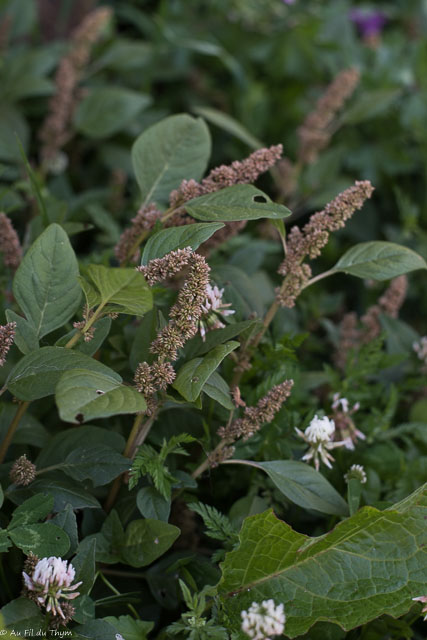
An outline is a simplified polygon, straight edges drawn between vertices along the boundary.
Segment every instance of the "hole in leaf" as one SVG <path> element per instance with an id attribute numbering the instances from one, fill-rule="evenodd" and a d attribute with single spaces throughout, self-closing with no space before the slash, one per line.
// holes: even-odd
<path id="1" fill-rule="evenodd" d="M 261 195 L 257 195 L 253 197 L 253 201 L 255 202 L 262 203 L 267 203 L 267 199 L 265 196 Z"/>
<path id="2" fill-rule="evenodd" d="M 76 414 L 75 418 L 78 423 L 82 424 L 84 420 L 84 415 L 81 413 L 77 413 L 79 414 Z"/>
<path id="3" fill-rule="evenodd" d="M 97 389 L 99 390 L 96 390 L 96 394 L 99 395 L 103 395 L 105 392 L 101 390 Z"/>

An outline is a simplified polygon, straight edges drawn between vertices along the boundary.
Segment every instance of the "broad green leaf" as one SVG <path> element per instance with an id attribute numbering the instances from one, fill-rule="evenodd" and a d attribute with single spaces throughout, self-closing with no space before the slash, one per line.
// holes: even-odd
<path id="1" fill-rule="evenodd" d="M 274 597 L 276 604 L 284 603 L 286 615 L 286 637 L 293 638 L 306 633 L 317 621 L 326 620 L 349 630 L 385 614 L 395 617 L 401 616 L 413 606 L 412 598 L 422 593 L 427 569 L 426 538 L 427 484 L 407 498 L 384 512 L 371 507 L 364 507 L 323 536 L 314 538 L 295 532 L 290 526 L 278 519 L 271 510 L 246 519 L 240 533 L 240 546 L 227 555 L 222 567 L 223 576 L 218 588 L 225 617 L 229 624 L 230 631 L 240 629 L 242 610 L 246 609 L 254 602 Z"/>
<path id="2" fill-rule="evenodd" d="M 24 149 L 28 149 L 28 144 L 30 136 L 30 130 L 27 122 L 17 107 L 17 105 L 10 105 L 2 103 L 0 110 L 0 161 L 18 163 L 21 161 L 21 157 L 19 145 L 19 140 Z"/>
<path id="3" fill-rule="evenodd" d="M 192 107 L 192 111 L 218 127 L 234 136 L 255 150 L 264 147 L 264 143 L 252 135 L 243 125 L 226 113 L 210 107 L 195 106 L 197 107 Z"/>
<path id="4" fill-rule="evenodd" d="M 143 395 L 134 388 L 121 384 L 107 375 L 84 369 L 75 369 L 64 372 L 56 385 L 55 398 L 61 420 L 80 424 L 95 418 L 109 417 L 113 415 L 143 412 L 146 408 L 146 403 Z"/>
<path id="5" fill-rule="evenodd" d="M 271 461 L 269 462 L 251 462 L 251 464 L 265 471 L 280 491 L 291 501 L 306 509 L 314 509 L 320 512 L 335 515 L 348 515 L 348 507 L 346 502 L 321 473 L 316 471 L 306 463 L 295 461 Z"/>
<path id="6" fill-rule="evenodd" d="M 78 639 L 85 638 L 92 640 L 116 640 L 117 633 L 115 627 L 103 619 L 98 618 L 85 623 L 85 624 L 75 626 L 72 631 L 78 633 Z"/>
<path id="7" fill-rule="evenodd" d="M 196 223 L 194 224 L 160 230 L 149 238 L 144 248 L 141 261 L 141 265 L 147 265 L 150 260 L 163 257 L 168 253 L 175 250 L 190 247 L 195 250 L 204 242 L 212 236 L 215 232 L 224 227 L 222 223 Z"/>
<path id="8" fill-rule="evenodd" d="M 10 309 L 6 309 L 6 317 L 8 322 L 16 322 L 16 329 L 14 342 L 18 348 L 23 354 L 27 354 L 38 349 L 40 347 L 36 330 L 30 322 Z"/>
<path id="9" fill-rule="evenodd" d="M 103 305 L 108 305 L 108 309 L 120 313 L 142 316 L 152 308 L 152 294 L 142 274 L 134 269 L 114 268 L 108 268 L 102 265 L 90 265 L 87 269 L 87 275 L 95 286 L 96 289 L 99 294 L 99 303 Z"/>
<path id="10" fill-rule="evenodd" d="M 136 568 L 148 565 L 166 552 L 181 533 L 179 528 L 161 521 L 150 519 L 140 519 L 133 521 L 128 525 L 121 550 L 122 561 L 131 566 Z"/>
<path id="11" fill-rule="evenodd" d="M 153 486 L 146 486 L 139 490 L 137 494 L 136 503 L 141 515 L 145 518 L 164 521 L 167 522 L 169 517 L 171 506 L 171 501 L 167 499 Z"/>
<path id="12" fill-rule="evenodd" d="M 100 509 L 100 504 L 94 496 L 81 486 L 81 483 L 75 482 L 69 479 L 46 478 L 46 477 L 42 479 L 34 481 L 31 485 L 31 490 L 44 493 L 54 498 L 53 512 L 63 511 L 69 503 L 73 509 L 93 508 Z"/>
<path id="13" fill-rule="evenodd" d="M 73 559 L 73 566 L 76 572 L 75 582 L 82 581 L 79 591 L 82 595 L 90 593 L 95 577 L 95 553 L 96 543 L 94 539 L 92 539 L 89 544 L 85 545 L 84 548 L 79 547 L 77 553 Z"/>
<path id="14" fill-rule="evenodd" d="M 82 553 L 87 546 L 96 542 L 96 561 L 111 564 L 115 564 L 120 562 L 120 549 L 123 545 L 124 531 L 117 513 L 114 508 L 104 521 L 100 532 L 87 537 L 79 544 L 79 549 Z"/>
<path id="15" fill-rule="evenodd" d="M 107 317 L 103 317 L 93 325 L 94 330 L 94 336 L 90 341 L 86 342 L 81 339 L 73 349 L 80 352 L 88 356 L 93 356 L 102 345 L 109 333 L 112 322 L 111 318 Z M 65 346 L 71 337 L 75 335 L 76 330 L 74 329 L 60 338 L 55 344 L 55 346 Z"/>
<path id="16" fill-rule="evenodd" d="M 0 533 L 0 553 L 2 553 L 8 550 L 12 545 L 12 544 L 9 539 L 9 536 L 7 531 L 1 528 Z"/>
<path id="17" fill-rule="evenodd" d="M 43 519 L 52 511 L 54 502 L 52 496 L 47 496 L 40 494 L 38 494 L 28 499 L 15 509 L 10 524 L 9 522 L 8 530 L 12 530 L 13 528 L 25 526 L 35 523 L 38 521 Z"/>
<path id="18" fill-rule="evenodd" d="M 427 264 L 420 255 L 408 248 L 394 243 L 382 241 L 374 241 L 357 244 L 344 254 L 332 269 L 331 272 L 344 272 L 362 278 L 370 278 L 376 280 L 386 280 L 419 269 L 427 269 Z"/>
<path id="19" fill-rule="evenodd" d="M 33 628 L 36 629 L 43 628 L 45 617 L 41 613 L 40 608 L 32 601 L 24 597 L 20 597 L 6 604 L 1 610 L 2 617 L 7 628 L 15 634 L 8 637 L 16 638 L 19 634 L 25 638 L 25 630 Z"/>
<path id="20" fill-rule="evenodd" d="M 9 535 L 14 544 L 23 551 L 27 556 L 30 552 L 40 557 L 48 557 L 53 555 L 62 556 L 66 554 L 70 547 L 70 541 L 67 534 L 59 527 L 50 523 L 44 523 L 42 524 L 33 524 L 17 527 L 9 531 Z"/>
<path id="21" fill-rule="evenodd" d="M 60 469 L 75 480 L 81 482 L 86 479 L 90 479 L 95 487 L 107 484 L 122 473 L 130 468 L 130 460 L 102 443 L 97 445 L 83 445 L 70 452 L 62 464 L 59 465 Z"/>
<path id="22" fill-rule="evenodd" d="M 120 87 L 108 86 L 110 87 L 100 87 L 91 89 L 89 94 L 79 101 L 74 118 L 74 123 L 78 131 L 91 138 L 106 138 L 122 130 L 144 109 L 150 104 L 151 98 L 144 94 Z"/>
<path id="23" fill-rule="evenodd" d="M 70 541 L 70 548 L 67 554 L 69 556 L 74 554 L 78 545 L 78 532 L 76 516 L 70 504 L 68 504 L 64 510 L 56 514 L 56 516 L 50 520 L 51 523 L 57 525 L 67 534 Z M 73 559 L 73 567 L 75 563 Z"/>
<path id="24" fill-rule="evenodd" d="M 342 114 L 340 120 L 346 124 L 355 124 L 366 121 L 379 115 L 388 109 L 396 100 L 401 94 L 401 89 L 391 88 L 380 88 L 378 89 L 364 90 L 356 100 L 352 101 L 352 103 Z"/>
<path id="25" fill-rule="evenodd" d="M 232 323 L 221 329 L 217 329 L 207 332 L 204 340 L 198 335 L 188 341 L 185 347 L 185 354 L 189 358 L 205 354 L 218 345 L 223 343 L 239 335 L 246 330 L 257 325 L 259 321 L 249 320 L 245 320 L 246 321 Z"/>
<path id="26" fill-rule="evenodd" d="M 140 620 L 135 620 L 131 615 L 122 615 L 118 617 L 110 616 L 105 617 L 104 620 L 111 624 L 121 636 L 127 640 L 146 640 L 148 633 L 154 628 L 154 622 L 148 622 Z"/>
<path id="27" fill-rule="evenodd" d="M 64 325 L 73 315 L 80 304 L 81 294 L 77 278 L 78 274 L 78 263 L 66 233 L 59 224 L 51 224 L 36 240 L 27 252 L 15 275 L 13 286 L 13 293 L 27 319 L 34 327 L 36 334 L 39 338 Z"/>
<path id="28" fill-rule="evenodd" d="M 50 435 L 46 428 L 32 415 L 27 411 L 22 418 L 14 435 L 13 442 L 15 444 L 31 445 L 40 448 L 45 447 L 50 439 Z M 0 442 L 5 436 L 8 428 L 17 410 L 16 404 L 3 402 L 0 408 Z"/>
<path id="29" fill-rule="evenodd" d="M 132 161 L 135 175 L 142 194 L 143 206 L 153 201 L 160 205 L 167 204 L 170 192 L 178 187 L 183 179 L 191 179 L 200 180 L 206 168 L 210 156 L 211 144 L 209 131 L 204 121 L 200 118 L 194 118 L 185 114 L 181 114 L 168 117 L 145 130 L 136 140 L 132 149 Z"/>
<path id="30" fill-rule="evenodd" d="M 70 369 L 81 368 L 88 369 L 106 376 L 119 383 L 123 380 L 118 374 L 101 363 L 81 353 L 61 347 L 43 347 L 38 350 L 29 354 L 22 358 L 10 373 L 7 384 L 10 392 L 21 400 L 30 401 L 54 394 L 56 386 L 62 374 Z"/>
<path id="31" fill-rule="evenodd" d="M 242 184 L 228 187 L 221 190 L 192 199 L 185 203 L 186 211 L 194 218 L 206 221 L 228 221 L 251 220 L 263 218 L 280 219 L 287 217 L 292 214 L 285 206 L 275 203 L 262 191 L 251 185 Z"/>
<path id="32" fill-rule="evenodd" d="M 154 309 L 146 314 L 145 314 L 135 332 L 131 348 L 129 359 L 130 366 L 132 370 L 136 369 L 139 363 L 144 361 L 151 362 L 150 358 L 154 357 L 150 350 L 151 342 L 155 339 L 157 332 L 157 314 L 155 309 Z"/>
<path id="33" fill-rule="evenodd" d="M 205 384 L 224 358 L 241 344 L 236 341 L 231 341 L 222 345 L 218 345 L 203 358 L 196 358 L 184 364 L 179 371 L 175 380 L 173 386 L 187 401 L 193 402 L 197 399 Z"/>
<path id="34" fill-rule="evenodd" d="M 215 371 L 208 379 L 203 388 L 203 392 L 227 409 L 232 410 L 235 408 L 231 399 L 229 384 Z"/>
<path id="35" fill-rule="evenodd" d="M 75 427 L 71 429 L 65 429 L 54 435 L 40 452 L 35 462 L 38 469 L 62 463 L 67 456 L 83 443 L 87 446 L 94 445 L 101 443 L 112 448 L 117 452 L 122 453 L 125 447 L 125 439 L 119 434 L 109 429 L 103 428 L 96 426 L 86 425 L 79 427 Z"/>

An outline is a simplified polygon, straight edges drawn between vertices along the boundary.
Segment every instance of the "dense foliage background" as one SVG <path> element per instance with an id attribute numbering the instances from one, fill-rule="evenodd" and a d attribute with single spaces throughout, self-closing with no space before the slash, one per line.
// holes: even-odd
<path id="1" fill-rule="evenodd" d="M 0 207 L 18 233 L 23 260 L 2 219 L 1 323 L 18 322 L 15 342 L 0 373 L 3 396 L 0 412 L 2 508 L 0 573 L 3 622 L 16 631 L 49 627 L 50 621 L 29 598 L 21 597 L 23 564 L 28 553 L 70 559 L 82 584 L 69 630 L 77 637 L 135 640 L 147 638 L 243 638 L 240 613 L 255 601 L 285 602 L 285 637 L 372 640 L 424 638 L 426 626 L 414 597 L 427 595 L 425 518 L 427 469 L 426 329 L 427 189 L 427 5 L 420 0 L 367 3 L 265 0 L 89 1 L 1 0 L 0 5 Z M 189 245 L 207 257 L 212 284 L 224 289 L 223 300 L 235 314 L 215 316 L 227 326 L 187 341 L 174 365 L 180 382 L 159 391 L 153 421 L 148 394 L 133 386 L 138 362 L 153 362 L 150 344 L 164 325 L 189 272 L 149 287 L 131 259 L 141 243 L 143 263 Z M 299 294 L 295 306 L 280 308 L 255 346 L 257 336 L 283 278 L 276 272 L 283 259 L 284 227 L 305 226 L 310 216 L 358 180 L 373 184 L 373 194 L 312 262 L 313 278 L 331 268 L 354 244 L 387 241 L 404 248 L 384 261 L 376 244 L 366 269 L 320 279 Z M 243 160 L 256 149 L 283 144 L 283 157 L 257 179 L 261 201 L 245 188 L 236 198 L 240 206 L 271 207 L 265 214 L 252 212 L 247 225 L 209 245 L 214 225 L 237 220 L 229 195 L 217 191 L 218 216 L 188 209 L 198 225 L 169 224 L 170 194 L 185 179 L 200 180 L 217 166 Z M 237 378 L 241 399 L 251 408 L 285 379 L 295 381 L 287 402 L 252 437 L 235 442 L 234 459 L 253 463 L 208 465 L 205 457 L 218 445 L 217 429 L 244 412 L 232 392 Z M 304 432 L 315 416 L 333 418 L 341 439 L 350 438 L 354 447 L 336 447 L 331 470 L 321 463 L 319 473 L 300 461 L 308 446 L 294 429 Z M 305 150 L 303 127 L 332 82 L 349 69 L 355 85 L 329 119 L 310 123 L 318 138 Z M 149 229 L 141 227 L 124 254 L 114 249 L 142 205 L 154 203 L 163 214 Z M 41 475 L 25 487 L 10 479 L 12 464 L 25 454 Z M 134 463 L 133 476 L 123 476 L 143 439 L 131 440 L 133 416 L 145 411 L 146 440 Z M 116 394 L 107 406 L 81 409 L 87 389 Z M 93 316 L 83 311 L 84 299 L 97 316 L 93 341 L 76 340 Z M 38 307 L 42 290 L 52 284 L 59 291 L 48 313 Z M 154 176 L 161 150 L 174 157 L 162 178 Z M 367 483 L 343 478 L 353 464 L 364 466 Z M 148 237 L 164 227 L 177 234 L 151 243 Z M 250 366 L 238 359 L 249 344 Z"/>

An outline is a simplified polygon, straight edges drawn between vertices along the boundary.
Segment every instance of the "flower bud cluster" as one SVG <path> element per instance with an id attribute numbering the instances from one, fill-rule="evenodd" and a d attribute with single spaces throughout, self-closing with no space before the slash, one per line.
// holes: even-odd
<path id="1" fill-rule="evenodd" d="M 16 328 L 16 322 L 10 322 L 5 325 L 0 326 L 0 366 L 3 366 L 5 363 L 7 355 L 14 340 Z"/>
<path id="2" fill-rule="evenodd" d="M 22 250 L 18 236 L 9 218 L 4 213 L 0 213 L 0 251 L 3 255 L 3 261 L 5 266 L 15 270 L 18 268 L 22 258 Z"/>

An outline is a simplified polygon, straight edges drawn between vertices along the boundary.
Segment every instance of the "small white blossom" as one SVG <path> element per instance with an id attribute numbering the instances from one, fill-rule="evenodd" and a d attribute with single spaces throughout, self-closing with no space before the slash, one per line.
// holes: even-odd
<path id="1" fill-rule="evenodd" d="M 424 336 L 420 338 L 419 342 L 414 342 L 413 345 L 413 349 L 416 353 L 419 359 L 424 363 L 424 367 L 427 367 L 427 336 Z"/>
<path id="2" fill-rule="evenodd" d="M 351 416 L 360 409 L 360 403 L 356 402 L 350 410 L 350 408 L 348 399 L 340 396 L 339 392 L 335 392 L 333 396 L 332 408 L 334 412 L 333 416 L 336 427 L 342 438 L 345 447 L 350 450 L 355 450 L 355 446 L 354 443 L 359 439 L 365 440 L 366 438 L 365 434 L 358 429 L 356 427 Z"/>
<path id="3" fill-rule="evenodd" d="M 328 467 L 332 469 L 331 460 L 333 463 L 334 459 L 329 450 L 345 445 L 346 441 L 333 442 L 333 438 L 335 431 L 335 422 L 327 417 L 319 418 L 316 414 L 304 432 L 295 427 L 297 433 L 310 447 L 306 454 L 301 459 L 308 462 L 312 459 L 316 470 L 319 470 L 320 460 Z"/>
<path id="4" fill-rule="evenodd" d="M 38 603 L 46 607 L 46 612 L 50 612 L 54 615 L 58 615 L 65 619 L 59 600 L 61 598 L 68 600 L 74 599 L 81 594 L 75 591 L 82 582 L 72 584 L 75 577 L 75 571 L 73 565 L 58 557 L 43 558 L 37 563 L 31 576 L 24 572 L 23 575 L 25 585 L 28 590 L 35 592 Z"/>
<path id="5" fill-rule="evenodd" d="M 241 611 L 242 623 L 241 628 L 244 633 L 254 640 L 270 640 L 270 636 L 281 635 L 284 630 L 286 617 L 284 611 L 284 605 L 280 604 L 276 607 L 273 599 L 269 599 L 260 604 L 253 602 L 250 608 L 246 611 Z"/>
<path id="6" fill-rule="evenodd" d="M 345 475 L 344 477 L 347 483 L 351 478 L 358 479 L 362 485 L 367 482 L 367 476 L 363 466 L 357 464 L 353 464 Z"/>
<path id="7" fill-rule="evenodd" d="M 332 408 L 334 409 L 338 409 L 341 404 L 342 411 L 346 413 L 350 412 L 349 411 L 349 402 L 347 398 L 341 397 L 340 396 L 339 392 L 338 392 L 333 395 L 333 401 Z"/>
<path id="8" fill-rule="evenodd" d="M 220 289 L 216 286 L 212 287 L 209 283 L 206 289 L 206 298 L 204 303 L 201 307 L 203 315 L 199 323 L 199 329 L 203 340 L 205 340 L 206 332 L 210 330 L 224 328 L 225 324 L 221 321 L 220 316 L 225 317 L 233 314 L 236 312 L 227 308 L 232 305 L 229 303 L 224 303 L 222 300 L 224 289 Z"/>
<path id="9" fill-rule="evenodd" d="M 424 604 L 426 606 L 423 606 L 421 613 L 422 613 L 426 614 L 424 618 L 425 622 L 427 619 L 427 596 L 418 596 L 420 597 L 415 597 L 411 599 L 414 601 L 418 601 Z"/>

